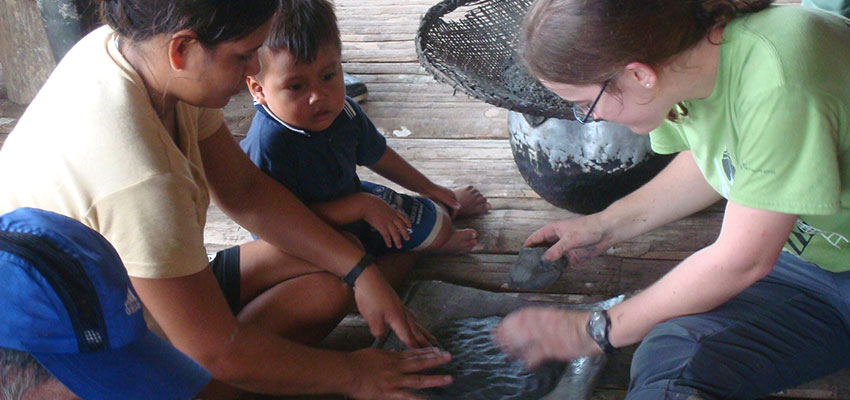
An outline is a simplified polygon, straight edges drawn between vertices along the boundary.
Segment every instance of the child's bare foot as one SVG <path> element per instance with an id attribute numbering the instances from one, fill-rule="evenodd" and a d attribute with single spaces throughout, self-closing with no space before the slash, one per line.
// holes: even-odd
<path id="1" fill-rule="evenodd" d="M 470 185 L 453 190 L 458 201 L 461 205 L 460 209 L 458 210 L 457 217 L 482 214 L 488 212 L 492 207 L 485 197 L 474 187 Z"/>
<path id="2" fill-rule="evenodd" d="M 478 234 L 474 229 L 468 228 L 454 231 L 450 237 L 442 246 L 437 249 L 438 252 L 455 254 L 466 253 L 472 250 L 472 248 L 476 245 Z"/>

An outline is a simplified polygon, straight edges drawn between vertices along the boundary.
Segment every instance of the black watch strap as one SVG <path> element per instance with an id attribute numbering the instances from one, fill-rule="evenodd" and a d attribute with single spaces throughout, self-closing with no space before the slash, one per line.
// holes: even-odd
<path id="1" fill-rule="evenodd" d="M 367 253 L 360 260 L 350 271 L 347 275 L 341 278 L 347 285 L 353 288 L 355 282 L 364 269 L 370 265 L 375 263 L 375 257 Z"/>
<path id="2" fill-rule="evenodd" d="M 607 310 L 593 311 L 587 323 L 586 330 L 588 334 L 599 346 L 605 354 L 612 354 L 616 349 L 609 343 L 609 333 L 611 326 L 611 321 Z"/>

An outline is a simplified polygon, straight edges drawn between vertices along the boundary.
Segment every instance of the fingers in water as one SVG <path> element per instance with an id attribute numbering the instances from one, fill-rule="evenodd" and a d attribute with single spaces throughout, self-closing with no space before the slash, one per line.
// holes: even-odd
<path id="1" fill-rule="evenodd" d="M 390 326 L 393 331 L 396 335 L 407 347 L 412 348 L 417 348 L 422 347 L 416 342 L 408 324 L 407 325 L 406 319 L 400 316 L 396 316 L 396 317 L 389 321 Z"/>
<path id="2" fill-rule="evenodd" d="M 421 356 L 439 356 L 443 354 L 449 354 L 434 346 L 429 346 L 431 347 L 426 347 L 415 349 L 408 350 L 402 353 L 404 358 L 413 358 Z"/>
<path id="3" fill-rule="evenodd" d="M 416 342 L 418 348 L 426 347 L 430 347 L 431 345 L 427 340 L 422 331 L 420 327 L 416 324 L 415 320 L 408 316 L 407 323 L 411 331 Z"/>
<path id="4" fill-rule="evenodd" d="M 433 347 L 436 343 L 436 339 L 425 329 L 417 322 L 415 316 L 407 309 L 408 321 L 411 326 L 412 330 L 417 333 L 417 337 L 421 339 L 420 342 L 421 347 Z"/>
<path id="5" fill-rule="evenodd" d="M 454 379 L 448 375 L 408 375 L 403 377 L 401 383 L 403 387 L 411 389 L 422 389 L 443 386 L 450 384 Z"/>
<path id="6" fill-rule="evenodd" d="M 438 349 L 437 350 L 424 353 L 408 353 L 401 361 L 401 371 L 405 373 L 416 373 L 425 370 L 437 367 L 450 361 L 452 357 L 449 353 L 443 352 Z"/>
<path id="7" fill-rule="evenodd" d="M 437 345 L 438 343 L 437 339 L 429 332 L 425 329 L 421 327 L 418 323 L 416 323 L 417 327 L 419 327 L 425 336 L 429 343 L 429 344 L 433 345 Z"/>

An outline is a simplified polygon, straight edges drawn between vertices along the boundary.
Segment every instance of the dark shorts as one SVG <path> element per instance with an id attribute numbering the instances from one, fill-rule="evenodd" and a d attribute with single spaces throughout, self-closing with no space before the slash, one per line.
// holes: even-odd
<path id="1" fill-rule="evenodd" d="M 403 242 L 400 249 L 387 247 L 381 235 L 364 221 L 346 226 L 344 230 L 353 233 L 361 242 L 369 253 L 379 255 L 391 252 L 418 250 L 426 248 L 432 244 L 442 227 L 444 210 L 428 198 L 397 193 L 393 190 L 381 185 L 376 184 L 362 180 L 361 185 L 363 192 L 377 196 L 394 208 L 405 213 L 411 222 L 411 226 L 408 230 L 409 240 Z"/>
<path id="2" fill-rule="evenodd" d="M 210 262 L 210 267 L 225 297 L 230 308 L 235 316 L 241 309 L 239 246 L 235 246 L 217 252 L 214 257 Z"/>

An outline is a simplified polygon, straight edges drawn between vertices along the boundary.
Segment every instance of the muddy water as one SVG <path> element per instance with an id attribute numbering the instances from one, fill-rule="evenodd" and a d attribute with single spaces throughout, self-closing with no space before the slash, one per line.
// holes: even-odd
<path id="1" fill-rule="evenodd" d="M 556 387 L 567 366 L 563 363 L 548 363 L 533 371 L 527 370 L 520 362 L 510 360 L 496 347 L 491 338 L 491 332 L 503 318 L 495 316 L 484 318 L 469 318 L 449 322 L 432 330 L 432 334 L 438 339 L 440 347 L 452 354 L 453 358 L 450 363 L 434 371 L 435 373 L 448 374 L 454 376 L 454 382 L 448 386 L 420 391 L 420 394 L 432 399 L 450 400 L 454 399 L 477 400 L 491 400 L 495 399 L 512 400 L 534 400 L 542 398 Z"/>

